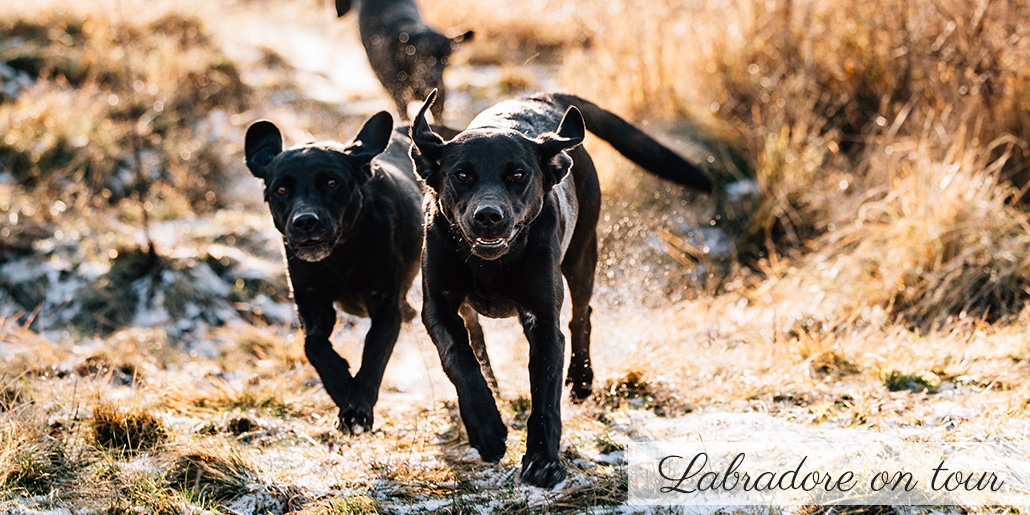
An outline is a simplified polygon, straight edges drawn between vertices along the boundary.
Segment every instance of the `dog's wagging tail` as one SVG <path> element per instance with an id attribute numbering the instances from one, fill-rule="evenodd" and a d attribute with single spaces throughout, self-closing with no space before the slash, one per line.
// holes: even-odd
<path id="1" fill-rule="evenodd" d="M 586 129 L 607 142 L 624 156 L 636 164 L 660 177 L 705 193 L 712 193 L 713 182 L 706 173 L 667 147 L 658 142 L 632 124 L 589 101 L 576 96 L 565 94 L 553 94 L 548 97 L 558 106 L 574 106 L 581 112 L 586 125 Z"/>

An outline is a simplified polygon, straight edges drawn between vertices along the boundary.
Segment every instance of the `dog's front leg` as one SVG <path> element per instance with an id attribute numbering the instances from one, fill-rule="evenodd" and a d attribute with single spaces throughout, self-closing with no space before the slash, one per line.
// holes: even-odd
<path id="1" fill-rule="evenodd" d="M 527 450 L 522 462 L 520 479 L 525 483 L 550 489 L 565 478 L 567 473 L 559 458 L 559 449 L 561 430 L 560 401 L 562 385 L 564 338 L 560 330 L 557 310 L 553 306 L 543 311 L 520 310 L 520 318 L 530 347 L 529 368 L 531 391 L 532 411 L 527 423 Z"/>
<path id="2" fill-rule="evenodd" d="M 373 427 L 373 408 L 378 398 L 379 390 L 386 366 L 397 340 L 403 316 L 398 301 L 394 299 L 371 310 L 371 327 L 366 336 L 363 349 L 361 366 L 354 378 L 354 389 L 349 406 L 341 406 L 340 426 L 347 429 L 354 434 L 359 434 Z"/>
<path id="3" fill-rule="evenodd" d="M 476 448 L 484 461 L 494 462 L 500 460 L 505 453 L 507 432 L 476 357 L 469 343 L 468 333 L 461 318 L 458 314 L 458 309 L 463 299 L 452 299 L 433 289 L 424 281 L 424 303 L 422 311 L 423 322 L 438 351 L 444 371 L 457 390 L 460 414 L 467 431 L 470 445 Z"/>
<path id="4" fill-rule="evenodd" d="M 336 405 L 342 409 L 351 403 L 352 379 L 347 361 L 336 353 L 329 340 L 336 322 L 336 314 L 332 301 L 317 295 L 310 295 L 303 292 L 294 292 L 299 315 L 305 334 L 304 346 L 306 357 L 316 370 L 326 390 Z M 350 428 L 339 427 L 345 431 Z"/>

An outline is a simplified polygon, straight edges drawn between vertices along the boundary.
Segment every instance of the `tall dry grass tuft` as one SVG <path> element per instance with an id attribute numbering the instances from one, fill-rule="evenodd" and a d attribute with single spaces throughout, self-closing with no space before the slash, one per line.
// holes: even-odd
<path id="1" fill-rule="evenodd" d="M 150 450 L 167 439 L 168 431 L 163 422 L 146 409 L 139 407 L 131 409 L 123 409 L 105 401 L 99 401 L 93 407 L 93 412 L 90 422 L 93 439 L 99 446 L 106 449 L 126 451 L 132 453 Z"/>
<path id="2" fill-rule="evenodd" d="M 219 207 L 215 191 L 224 185 L 226 164 L 217 140 L 203 137 L 208 117 L 218 111 L 236 112 L 244 108 L 248 92 L 235 66 L 210 39 L 198 18 L 176 14 L 143 21 L 117 21 L 117 16 L 41 10 L 33 10 L 14 16 L 0 16 L 0 33 L 21 43 L 0 48 L 0 62 L 17 79 L 0 96 L 0 172 L 6 172 L 31 195 L 60 199 L 72 212 L 109 207 L 145 188 L 154 197 L 145 199 L 176 213 Z"/>
<path id="3" fill-rule="evenodd" d="M 567 46 L 564 58 L 563 82 L 579 95 L 604 101 L 605 107 L 631 118 L 651 117 L 674 118 L 690 114 L 693 104 L 685 100 L 694 87 L 686 78 L 692 76 L 698 48 L 688 37 L 696 32 L 694 13 L 698 12 L 696 2 L 680 0 L 615 0 L 607 3 L 577 2 L 577 12 L 586 18 L 585 25 L 592 31 L 587 45 Z"/>
<path id="4" fill-rule="evenodd" d="M 167 479 L 170 487 L 189 494 L 194 498 L 208 502 L 227 503 L 252 491 L 260 484 L 253 467 L 240 452 L 232 448 L 212 445 L 185 448 L 175 456 L 168 456 L 172 460 L 167 473 Z"/>
<path id="5" fill-rule="evenodd" d="M 752 2 L 739 31 L 717 41 L 717 52 L 707 67 L 713 88 L 722 90 L 713 98 L 723 114 L 740 121 L 755 143 L 758 179 L 764 199 L 754 220 L 764 232 L 779 231 L 793 247 L 800 243 L 795 233 L 818 234 L 831 227 L 833 218 L 850 216 L 861 203 L 848 201 L 883 189 L 885 177 L 875 156 L 917 146 L 948 147 L 960 142 L 969 152 L 992 151 L 986 145 L 1008 133 L 1024 140 L 1030 137 L 1030 116 L 1025 85 L 1030 77 L 1030 32 L 1011 23 L 1012 16 L 1026 15 L 1027 6 L 1013 2 L 945 2 L 926 7 L 886 0 L 845 5 L 783 0 L 779 2 Z M 766 158 L 780 147 L 807 149 L 811 143 L 823 150 L 808 158 L 802 154 L 788 173 Z M 1010 149 L 1003 179 L 1027 170 L 1027 148 Z M 840 159 L 825 160 L 825 156 L 842 151 Z M 794 198 L 780 192 L 808 192 Z"/>
<path id="6" fill-rule="evenodd" d="M 845 282 L 856 298 L 871 304 L 884 306 L 897 315 L 924 328 L 972 315 L 992 320 L 1019 312 L 1030 292 L 1030 218 L 1019 203 L 1020 193 L 1003 178 L 1006 164 L 1018 147 L 1012 138 L 1002 138 L 983 148 L 960 140 L 948 147 L 939 158 L 927 147 L 901 148 L 880 164 L 890 177 L 886 192 L 862 203 L 853 219 L 814 243 L 820 249 L 812 261 L 834 264 L 839 273 L 834 280 Z"/>
<path id="7" fill-rule="evenodd" d="M 1017 21 L 1030 16 L 1030 4 L 1012 1 L 909 3 L 890 0 L 839 3 L 791 0 L 753 1 L 717 6 L 686 0 L 663 0 L 642 5 L 636 0 L 620 0 L 594 12 L 598 34 L 587 48 L 569 51 L 567 81 L 579 92 L 608 91 L 605 101 L 639 117 L 712 116 L 735 123 L 747 144 L 747 156 L 754 166 L 759 196 L 737 242 L 740 256 L 770 258 L 758 267 L 774 277 L 784 271 L 779 254 L 796 255 L 803 269 L 812 271 L 821 260 L 831 260 L 841 272 L 835 289 L 852 293 L 851 305 L 878 305 L 919 326 L 930 326 L 967 313 L 994 318 L 1017 312 L 1030 293 L 1027 222 L 1021 191 L 1030 179 L 1030 29 Z"/>
<path id="8" fill-rule="evenodd" d="M 63 447 L 65 443 L 54 435 L 59 431 L 48 423 L 44 412 L 29 404 L 28 398 L 20 401 L 6 402 L 3 416 L 0 420 L 0 491 L 13 492 L 31 496 L 46 495 L 63 480 L 71 476 L 74 467 L 70 464 Z"/>

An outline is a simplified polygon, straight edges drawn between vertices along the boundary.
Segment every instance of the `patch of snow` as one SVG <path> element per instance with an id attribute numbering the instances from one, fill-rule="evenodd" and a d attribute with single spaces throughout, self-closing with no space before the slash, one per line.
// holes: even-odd
<path id="1" fill-rule="evenodd" d="M 47 503 L 47 498 L 44 496 L 35 496 L 37 497 L 21 498 L 15 499 L 13 503 L 8 503 L 0 504 L 0 509 L 4 515 L 72 515 L 72 512 L 65 508 L 37 508 L 36 506 Z"/>
<path id="2" fill-rule="evenodd" d="M 733 203 L 739 203 L 743 201 L 753 199 L 758 196 L 760 191 L 758 182 L 752 179 L 747 179 L 734 182 L 726 185 L 724 189 L 726 193 L 728 200 Z"/>
<path id="3" fill-rule="evenodd" d="M 284 498 L 266 493 L 253 493 L 242 496 L 224 508 L 230 513 L 236 515 L 251 515 L 262 514 L 275 515 L 283 513 L 286 503 Z"/>
<path id="4" fill-rule="evenodd" d="M 5 63 L 0 63 L 0 87 L 2 87 L 3 93 L 11 97 L 16 97 L 24 90 L 29 88 L 35 81 L 29 74 L 25 72 L 14 68 Z M 13 48 L 17 48 L 18 44 L 13 42 Z M 8 44 L 12 44 L 13 38 L 8 40 Z"/>
<path id="5" fill-rule="evenodd" d="M 296 310 L 292 302 L 278 302 L 263 294 L 258 294 L 250 304 L 251 308 L 254 313 L 281 325 L 297 325 L 297 317 Z"/>

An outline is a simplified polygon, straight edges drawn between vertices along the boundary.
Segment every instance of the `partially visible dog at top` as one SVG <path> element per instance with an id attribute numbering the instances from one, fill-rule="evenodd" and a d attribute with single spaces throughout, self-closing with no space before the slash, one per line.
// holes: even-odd
<path id="1" fill-rule="evenodd" d="M 431 111 L 437 121 L 442 120 L 444 101 L 443 73 L 452 52 L 456 45 L 473 38 L 473 30 L 453 37 L 447 37 L 426 24 L 414 0 L 357 0 L 359 32 L 371 66 L 379 80 L 392 98 L 401 117 L 407 120 L 409 103 L 422 101 L 434 89 L 438 90 L 440 98 Z M 352 0 L 336 0 L 337 16 L 344 16 L 352 8 Z"/>
<path id="2" fill-rule="evenodd" d="M 257 121 L 248 128 L 245 141 L 245 161 L 250 171 L 264 182 L 264 195 L 276 228 L 282 233 L 291 289 L 305 335 L 304 346 L 306 357 L 317 371 L 328 394 L 339 408 L 339 429 L 356 435 L 372 429 L 380 385 L 403 319 L 414 319 L 415 312 L 404 298 L 418 270 L 423 238 L 422 197 L 408 152 L 411 143 L 406 130 L 394 130 L 392 116 L 384 110 L 369 119 L 354 138 L 346 144 L 328 142 L 300 144 L 284 151 L 281 131 L 270 121 Z M 351 315 L 371 318 L 371 325 L 364 342 L 360 369 L 352 376 L 347 362 L 334 351 L 329 339 L 337 320 L 336 307 Z M 474 331 L 479 325 L 474 316 L 468 323 Z"/>
<path id="3" fill-rule="evenodd" d="M 709 193 L 713 184 L 704 172 L 621 118 L 584 99 L 569 95 L 553 95 L 503 102 L 478 115 L 464 131 L 446 140 L 428 124 L 424 114 L 433 104 L 436 95 L 431 93 L 411 126 L 412 158 L 425 193 L 426 231 L 422 262 L 423 300 L 422 319 L 438 351 L 446 375 L 456 388 L 460 412 L 470 443 L 485 461 L 497 461 L 505 454 L 507 433 L 483 370 L 489 370 L 485 347 L 479 352 L 469 338 L 477 336 L 462 324 L 462 313 L 470 309 L 490 317 L 518 317 L 529 344 L 529 372 L 532 404 L 520 477 L 523 483 L 551 488 L 567 476 L 559 456 L 561 425 L 560 402 L 565 339 L 558 324 L 564 293 L 562 275 L 566 279 L 571 298 L 571 359 L 565 379 L 575 400 L 589 396 L 594 375 L 590 359 L 591 303 L 597 255 L 597 227 L 602 195 L 593 162 L 582 144 L 586 129 L 605 140 L 626 157 L 657 176 Z"/>

